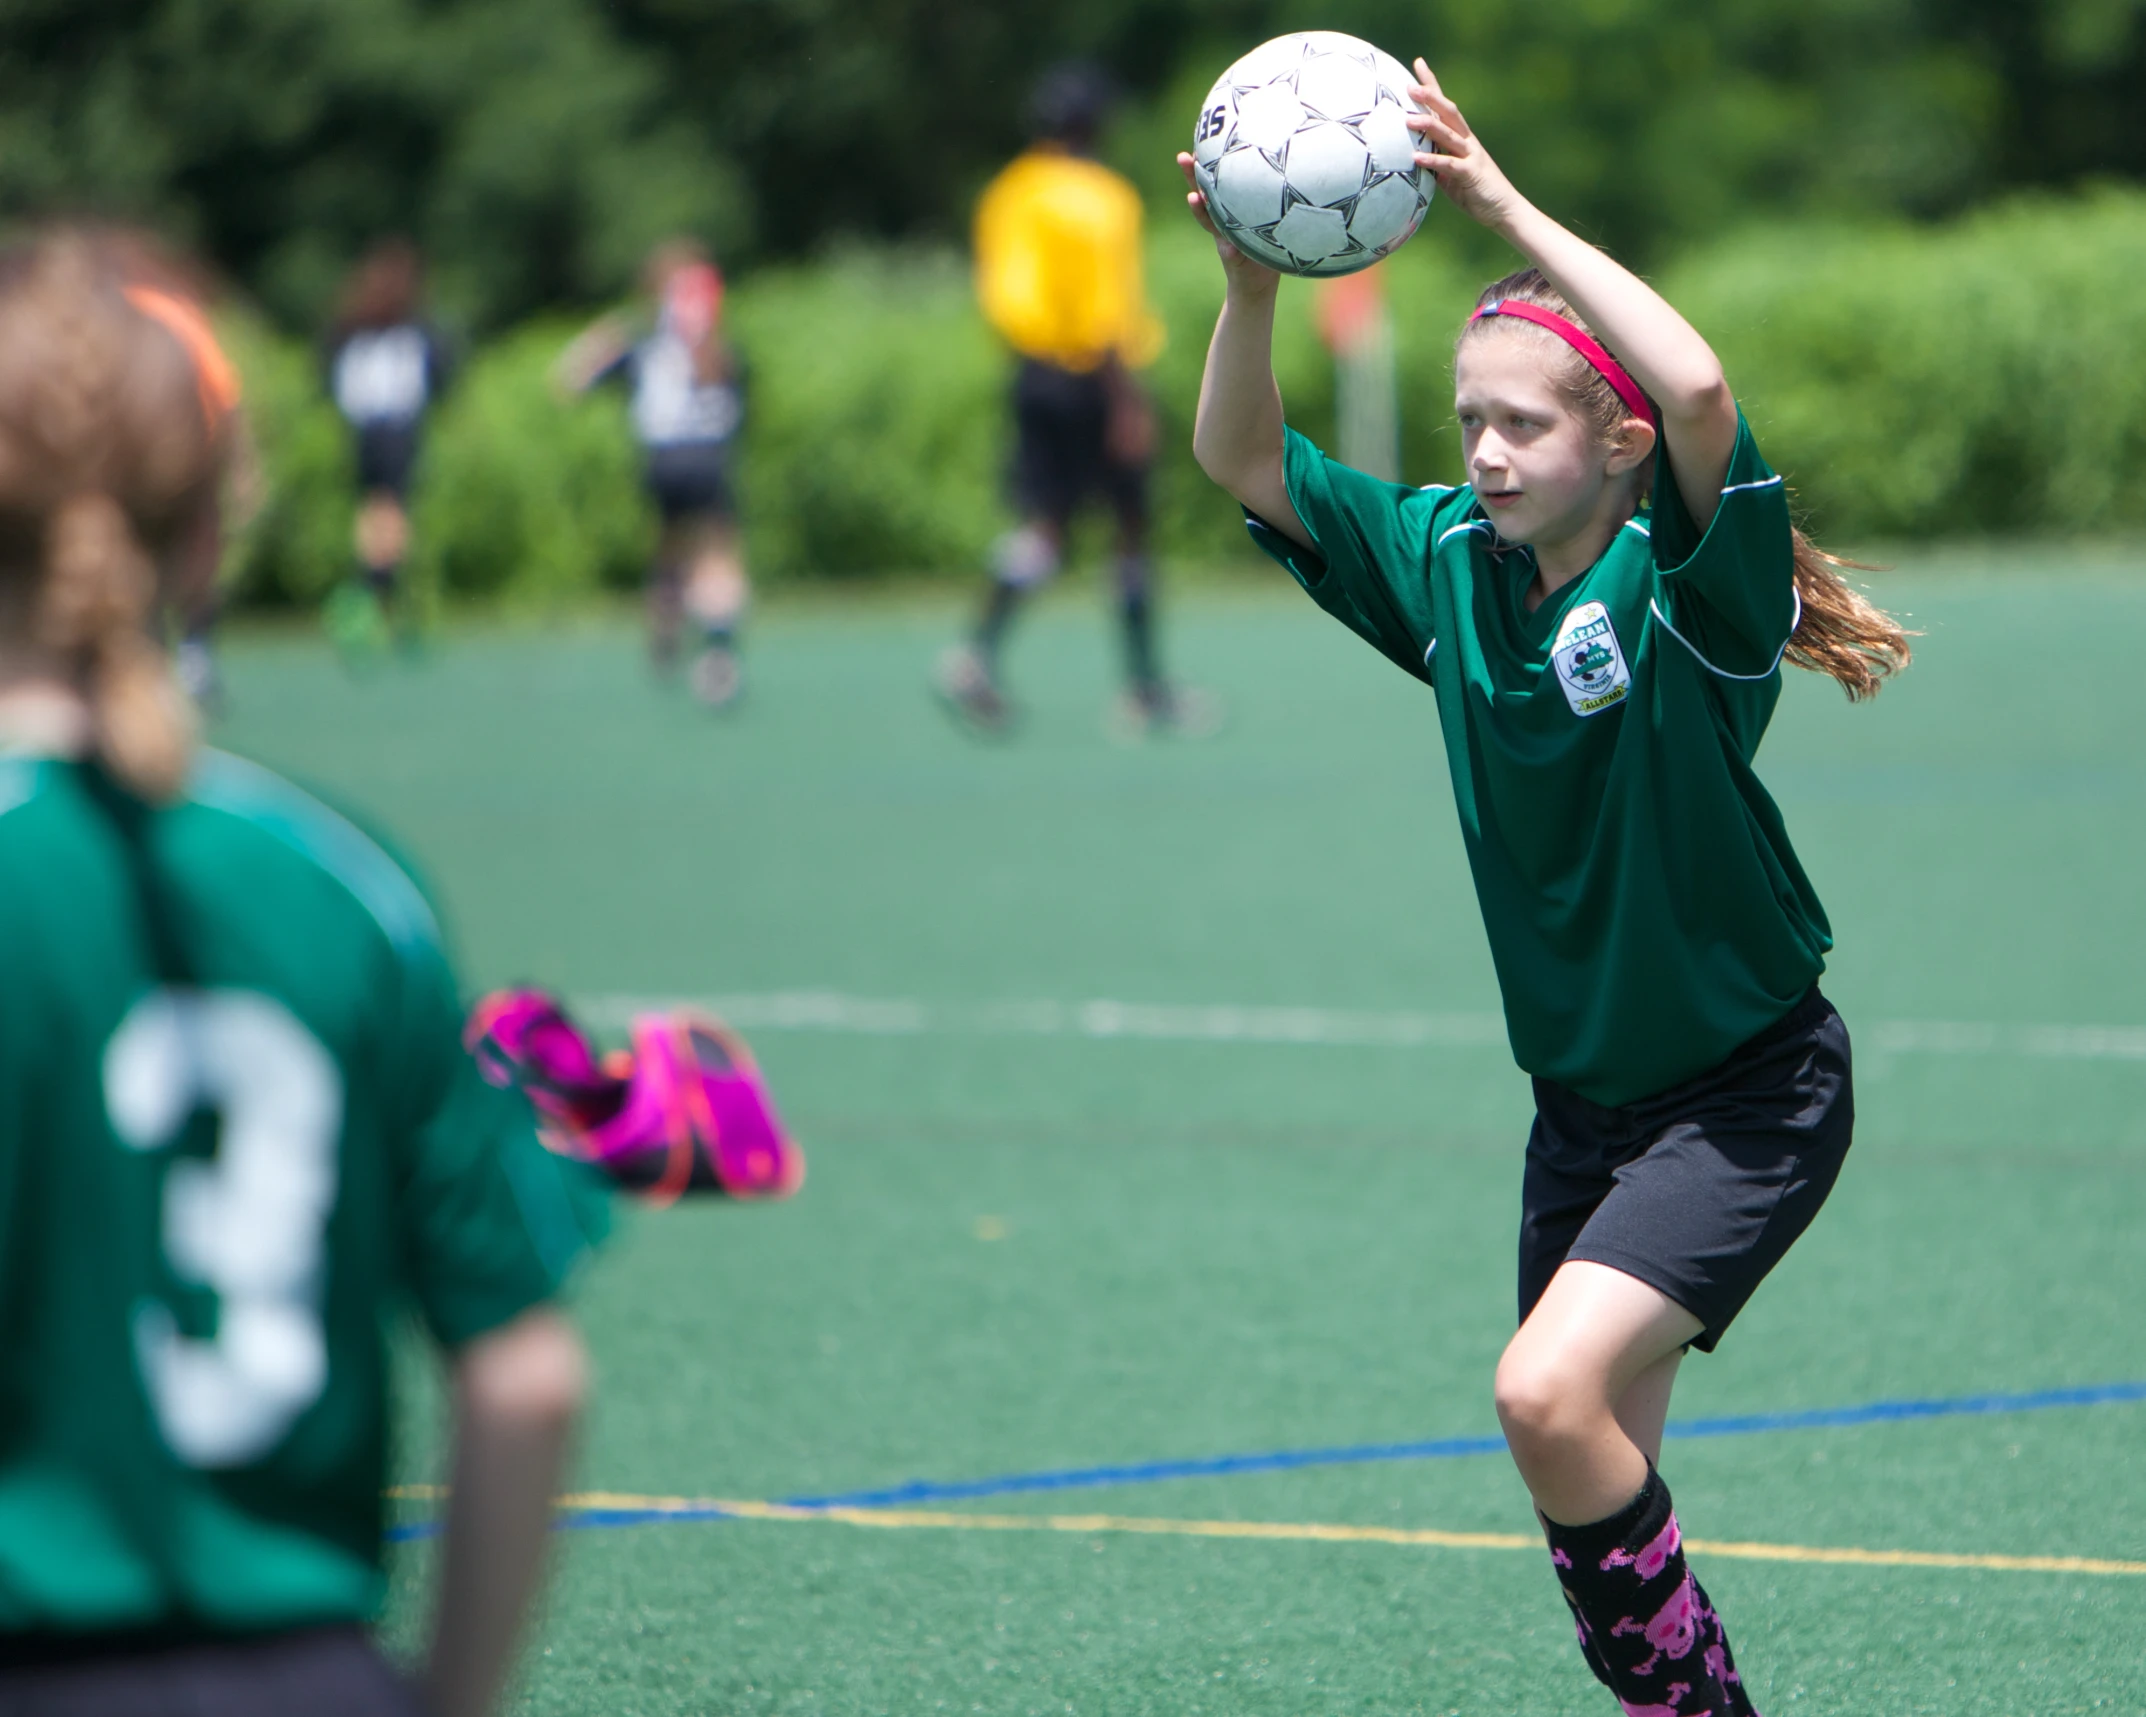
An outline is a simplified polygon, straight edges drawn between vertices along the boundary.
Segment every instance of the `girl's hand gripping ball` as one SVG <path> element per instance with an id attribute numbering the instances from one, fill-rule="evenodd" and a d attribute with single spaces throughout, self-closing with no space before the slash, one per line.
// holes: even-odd
<path id="1" fill-rule="evenodd" d="M 1415 83 L 1409 87 L 1409 96 L 1419 109 L 1404 120 L 1423 146 L 1414 158 L 1420 169 L 1433 176 L 1465 214 L 1485 226 L 1497 230 L 1522 207 L 1522 199 L 1472 131 L 1456 104 L 1444 94 L 1426 61 L 1420 57 L 1414 61 Z"/>

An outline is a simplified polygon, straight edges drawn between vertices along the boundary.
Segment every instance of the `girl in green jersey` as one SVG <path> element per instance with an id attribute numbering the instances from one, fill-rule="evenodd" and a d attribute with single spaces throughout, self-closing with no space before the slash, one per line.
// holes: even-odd
<path id="1" fill-rule="evenodd" d="M 1531 266 L 1487 289 L 1456 346 L 1455 387 L 1468 483 L 1417 490 L 1349 471 L 1286 427 L 1270 357 L 1277 277 L 1216 236 L 1228 286 L 1200 397 L 1194 450 L 1206 472 L 1243 504 L 1254 536 L 1326 610 L 1435 692 L 1460 818 L 1518 1061 L 1533 1076 L 1537 1108 L 1523 1175 L 1519 1329 L 1497 1369 L 1496 1403 L 1510 1448 L 1531 1492 L 1589 1664 L 1633 1717 L 1729 1717 L 1754 1711 L 1718 1616 L 1687 1566 L 1669 1493 L 1655 1468 L 1673 1382 L 1687 1349 L 1709 1350 L 1829 1193 L 1853 1129 L 1847 1030 L 1816 986 L 1831 930 L 1751 762 L 1779 695 L 1782 661 L 1825 672 L 1858 699 L 1908 661 L 1906 636 L 1796 530 L 1712 350 L 1643 282 L 1521 198 L 1419 59 L 1419 160 L 1465 213 L 1509 240 Z M 1211 231 L 1191 156 L 1180 156 L 1194 212 Z"/>
<path id="2" fill-rule="evenodd" d="M 456 1421 L 453 1485 L 422 1707 L 438 1717 L 476 1717 L 491 1706 L 542 1557 L 554 1485 L 584 1384 L 581 1347 L 552 1301 L 594 1218 L 537 1139 L 526 1102 L 487 1083 L 460 1043 L 460 999 L 428 908 L 406 876 L 356 830 L 271 776 L 229 758 L 200 757 L 151 618 L 214 491 L 227 429 L 178 336 L 134 306 L 92 243 L 64 235 L 0 254 L 0 1709 L 73 1717 L 219 1712 L 234 1717 L 417 1717 L 420 1697 L 376 1655 L 364 1631 L 380 1606 L 388 1314 L 412 1301 L 450 1354 Z"/>

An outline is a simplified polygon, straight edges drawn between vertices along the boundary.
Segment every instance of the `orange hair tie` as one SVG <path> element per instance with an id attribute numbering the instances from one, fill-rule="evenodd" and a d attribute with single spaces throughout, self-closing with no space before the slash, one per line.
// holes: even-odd
<path id="1" fill-rule="evenodd" d="M 123 288 L 124 296 L 136 310 L 163 326 L 177 338 L 192 362 L 205 421 L 212 433 L 241 401 L 241 382 L 237 371 L 221 348 L 204 313 L 189 300 L 154 287 L 136 284 Z"/>

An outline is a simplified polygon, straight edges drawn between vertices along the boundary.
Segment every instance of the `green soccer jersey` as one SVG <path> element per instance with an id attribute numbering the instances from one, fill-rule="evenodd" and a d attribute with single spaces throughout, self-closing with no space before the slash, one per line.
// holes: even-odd
<path id="1" fill-rule="evenodd" d="M 379 1602 L 390 1308 L 411 1303 L 450 1348 L 550 1297 L 603 1224 L 601 1201 L 540 1144 L 524 1100 L 487 1084 L 461 1046 L 459 994 L 428 905 L 403 872 L 358 830 L 262 769 L 210 754 L 178 804 L 153 812 L 98 792 L 90 773 L 70 762 L 0 756 L 0 1633 L 152 1628 L 209 1633 L 369 1619 Z"/>
<path id="2" fill-rule="evenodd" d="M 1701 534 L 1663 462 L 1656 465 L 1656 505 L 1621 528 L 1593 567 L 1529 613 L 1523 600 L 1538 571 L 1531 550 L 1501 544 L 1471 489 L 1394 486 L 1333 462 L 1294 430 L 1286 438 L 1287 490 L 1317 550 L 1305 550 L 1252 517 L 1253 536 L 1330 613 L 1434 690 L 1461 824 L 1519 1066 L 1609 1106 L 1650 1095 L 1708 1068 L 1787 1012 L 1819 976 L 1831 939 L 1824 913 L 1751 762 L 1780 694 L 1779 660 L 1796 620 L 1789 517 L 1783 488 L 1743 423 L 1715 517 Z"/>

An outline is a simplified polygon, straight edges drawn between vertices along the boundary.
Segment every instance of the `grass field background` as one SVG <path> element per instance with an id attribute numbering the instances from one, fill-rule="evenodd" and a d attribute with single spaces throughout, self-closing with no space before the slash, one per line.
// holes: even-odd
<path id="1" fill-rule="evenodd" d="M 1488 1377 L 1508 1329 L 1526 1083 L 1480 1026 L 1498 1007 L 1426 693 L 1289 595 L 1188 597 L 1169 614 L 1173 656 L 1233 712 L 1212 742 L 1121 747 L 1105 735 L 1112 645 L 1098 609 L 1066 591 L 1019 637 L 1011 665 L 1030 717 L 1012 743 L 983 746 L 953 731 L 921 689 L 951 607 L 775 608 L 752 634 L 748 703 L 720 721 L 647 679 L 630 629 L 452 635 L 419 661 L 352 678 L 310 639 L 236 641 L 223 743 L 288 771 L 393 833 L 441 896 L 473 984 L 534 979 L 614 1012 L 626 996 L 842 996 L 837 1026 L 749 1031 L 812 1165 L 795 1204 L 633 1215 L 579 1290 L 600 1384 L 575 1483 L 604 1492 L 771 1500 L 1061 1468 L 1494 1433 Z M 1988 553 L 1895 574 L 1880 593 L 1924 630 L 1913 672 L 1868 709 L 1795 675 L 1761 759 L 1840 940 L 1827 985 L 1858 1037 L 1859 1142 L 1828 1210 L 1713 1356 L 1686 1366 L 1678 1419 L 2145 1379 L 2146 848 L 2146 582 L 2125 556 Z M 529 1713 L 1571 1713 L 1604 1711 L 1539 1550 L 725 1520 L 564 1532 L 547 1620 L 519 1699 Z M 1763 1710 L 2006 1717 L 2146 1710 L 2146 1577 L 1698 1558 Z M 1678 1442 L 1664 1461 L 1689 1533 L 1711 1540 L 2001 1555 L 2146 1559 L 2146 1406 L 2100 1406 Z M 941 1509 L 1526 1532 L 1526 1496 L 1501 1454 L 994 1496 Z M 1025 1027 L 1091 1002 L 1456 1016 L 1417 1046 L 1103 1037 Z M 399 1550 L 393 1634 L 408 1640 L 429 1549 Z M 437 1477 L 429 1398 L 416 1392 L 406 1477 Z"/>

